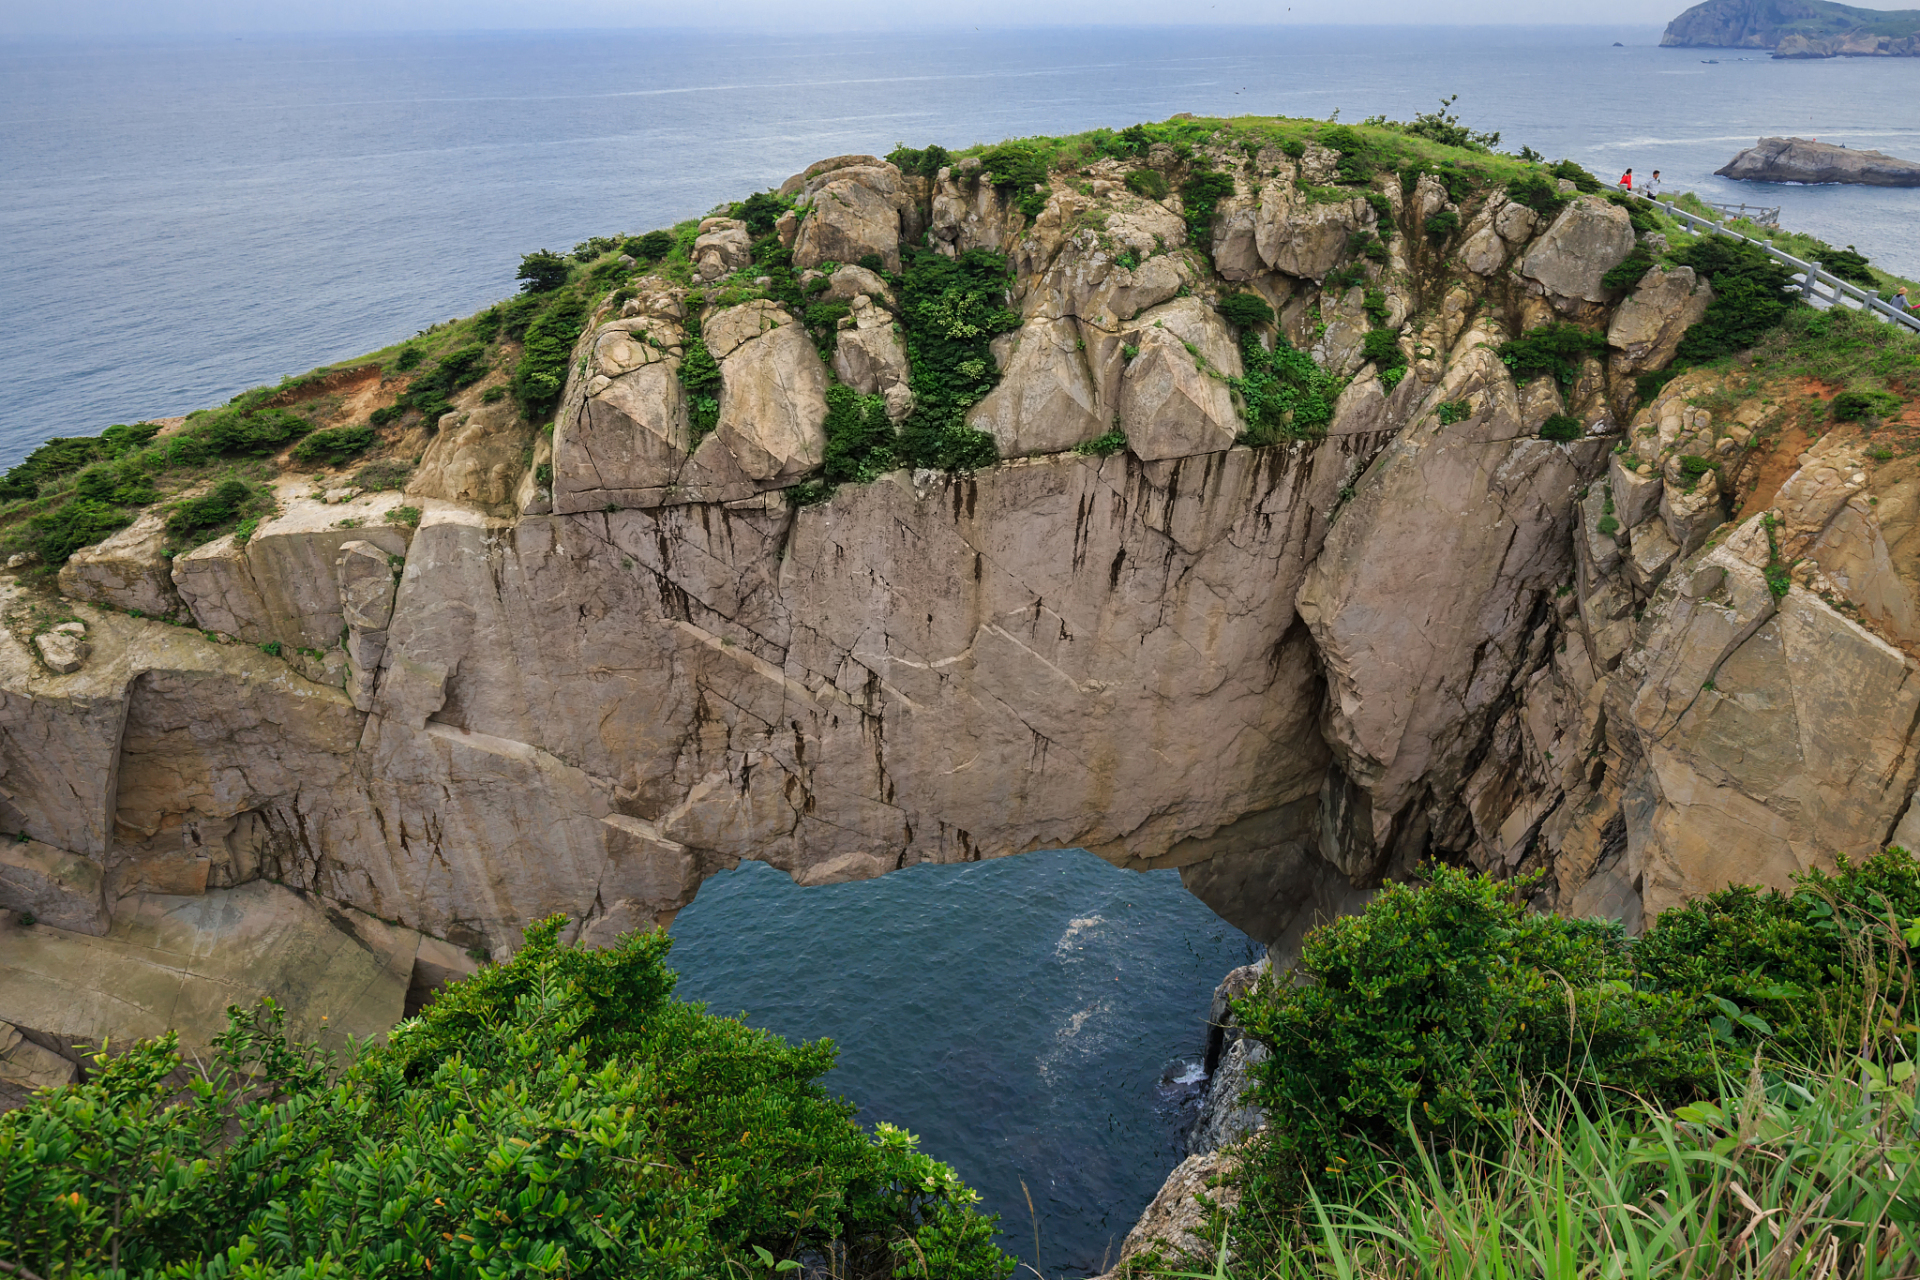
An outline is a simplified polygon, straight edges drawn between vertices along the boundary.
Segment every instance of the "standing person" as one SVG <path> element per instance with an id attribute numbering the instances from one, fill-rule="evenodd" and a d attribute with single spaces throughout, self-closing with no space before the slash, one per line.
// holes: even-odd
<path id="1" fill-rule="evenodd" d="M 1633 172 L 1631 168 L 1628 168 L 1619 180 L 1618 184 L 1623 191 L 1630 192 L 1633 190 Z"/>
<path id="2" fill-rule="evenodd" d="M 1657 195 L 1661 179 L 1660 170 L 1654 170 L 1649 181 L 1642 188 L 1643 193 L 1650 195 Z"/>
<path id="3" fill-rule="evenodd" d="M 1892 306 L 1899 310 L 1911 313 L 1912 309 L 1906 286 L 1899 286 L 1890 302 Z"/>

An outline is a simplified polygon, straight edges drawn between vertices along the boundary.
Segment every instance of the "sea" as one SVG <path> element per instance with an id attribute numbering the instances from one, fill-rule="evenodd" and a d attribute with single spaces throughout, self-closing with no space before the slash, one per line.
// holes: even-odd
<path id="1" fill-rule="evenodd" d="M 938 143 L 947 146 L 1164 119 L 1175 113 L 1409 118 L 1449 97 L 1463 122 L 1614 180 L 1624 167 L 1711 199 L 1780 206 L 1783 225 L 1857 248 L 1896 273 L 1920 277 L 1920 190 L 1738 185 L 1711 172 L 1762 135 L 1796 134 L 1920 159 L 1912 60 L 1771 61 L 1762 54 L 1659 48 L 1657 27 L 1198 27 L 983 30 L 775 35 L 664 30 L 0 42 L 0 467 L 47 439 L 216 404 L 241 390 L 378 348 L 511 294 L 521 254 L 670 224 L 777 183 L 818 157 Z M 757 862 L 711 880 L 673 927 L 682 994 L 791 1038 L 832 1037 L 841 1059 L 826 1083 L 876 1120 L 904 1125 L 981 1190 L 1020 1256 L 1050 1278 L 1097 1268 L 1176 1160 L 1192 1109 L 1212 985 L 1259 949 L 1185 893 L 1174 872 L 1124 873 L 1083 852 L 1053 851 L 971 866 L 918 868 L 861 884 L 802 890 Z"/>

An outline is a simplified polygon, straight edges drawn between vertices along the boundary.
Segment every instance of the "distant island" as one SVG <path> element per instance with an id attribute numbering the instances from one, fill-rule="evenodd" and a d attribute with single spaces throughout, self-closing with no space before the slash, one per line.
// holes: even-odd
<path id="1" fill-rule="evenodd" d="M 1891 11 L 1861 8 L 1826 0 L 1707 0 L 1686 10 L 1668 25 L 1661 42 L 1662 46 L 1767 49 L 1777 58 L 1798 59 L 1837 57 L 1920 57 L 1920 10 Z"/>
<path id="2" fill-rule="evenodd" d="M 1803 138 L 1761 138 L 1756 146 L 1742 151 L 1727 165 L 1716 171 L 1716 175 L 1745 180 L 1818 184 L 1838 183 L 1890 187 L 1920 187 L 1920 163 L 1891 157 L 1874 150 L 1856 150 Z"/>

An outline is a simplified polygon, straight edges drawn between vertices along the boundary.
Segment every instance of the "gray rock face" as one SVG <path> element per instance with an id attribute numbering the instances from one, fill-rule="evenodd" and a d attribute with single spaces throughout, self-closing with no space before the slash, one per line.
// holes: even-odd
<path id="1" fill-rule="evenodd" d="M 1614 350 L 1609 362 L 1617 374 L 1660 370 L 1670 363 L 1686 330 L 1703 316 L 1713 296 L 1710 284 L 1696 278 L 1692 268 L 1682 266 L 1669 271 L 1657 267 L 1649 270 L 1629 297 L 1616 309 L 1607 333 L 1608 345 Z"/>
<path id="2" fill-rule="evenodd" d="M 92 935 L 105 934 L 109 917 L 101 868 L 96 862 L 36 841 L 9 838 L 0 843 L 0 908 L 30 915 L 46 925 Z"/>
<path id="3" fill-rule="evenodd" d="M 139 612 L 158 617 L 172 617 L 182 604 L 171 581 L 171 564 L 164 553 L 167 543 L 164 512 L 153 510 L 99 544 L 77 551 L 59 571 L 61 593 L 73 598 Z"/>
<path id="4" fill-rule="evenodd" d="M 1715 174 L 1744 180 L 1814 184 L 1849 184 L 1888 187 L 1920 187 L 1920 163 L 1891 157 L 1877 151 L 1859 150 L 1793 137 L 1761 138 L 1757 145 L 1741 152 Z"/>
<path id="5" fill-rule="evenodd" d="M 818 268 L 823 262 L 856 263 L 869 253 L 880 257 L 889 273 L 900 270 L 901 213 L 913 203 L 897 167 L 870 157 L 846 157 L 851 163 L 830 167 L 807 177 L 801 194 L 809 205 L 799 223 L 792 256 L 797 269 Z"/>
<path id="6" fill-rule="evenodd" d="M 1570 204 L 1528 251 L 1518 266 L 1519 274 L 1534 282 L 1549 298 L 1562 301 L 1596 303 L 1606 301 L 1607 293 L 1601 282 L 1604 275 L 1628 256 L 1635 242 L 1627 210 L 1590 196 L 1581 196 Z"/>

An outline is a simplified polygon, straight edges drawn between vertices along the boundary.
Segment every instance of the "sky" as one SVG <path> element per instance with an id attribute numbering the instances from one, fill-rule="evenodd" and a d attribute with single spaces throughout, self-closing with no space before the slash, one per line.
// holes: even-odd
<path id="1" fill-rule="evenodd" d="M 0 37 L 429 30 L 482 30 L 658 27 L 828 31 L 972 26 L 1155 25 L 1308 23 L 1531 24 L 1663 24 L 1687 6 L 1679 0 L 1290 0 L 1048 0 L 969 0 L 964 4 L 923 0 L 729 0 L 724 4 L 691 4 L 684 0 L 297 0 L 0 0 Z"/>

